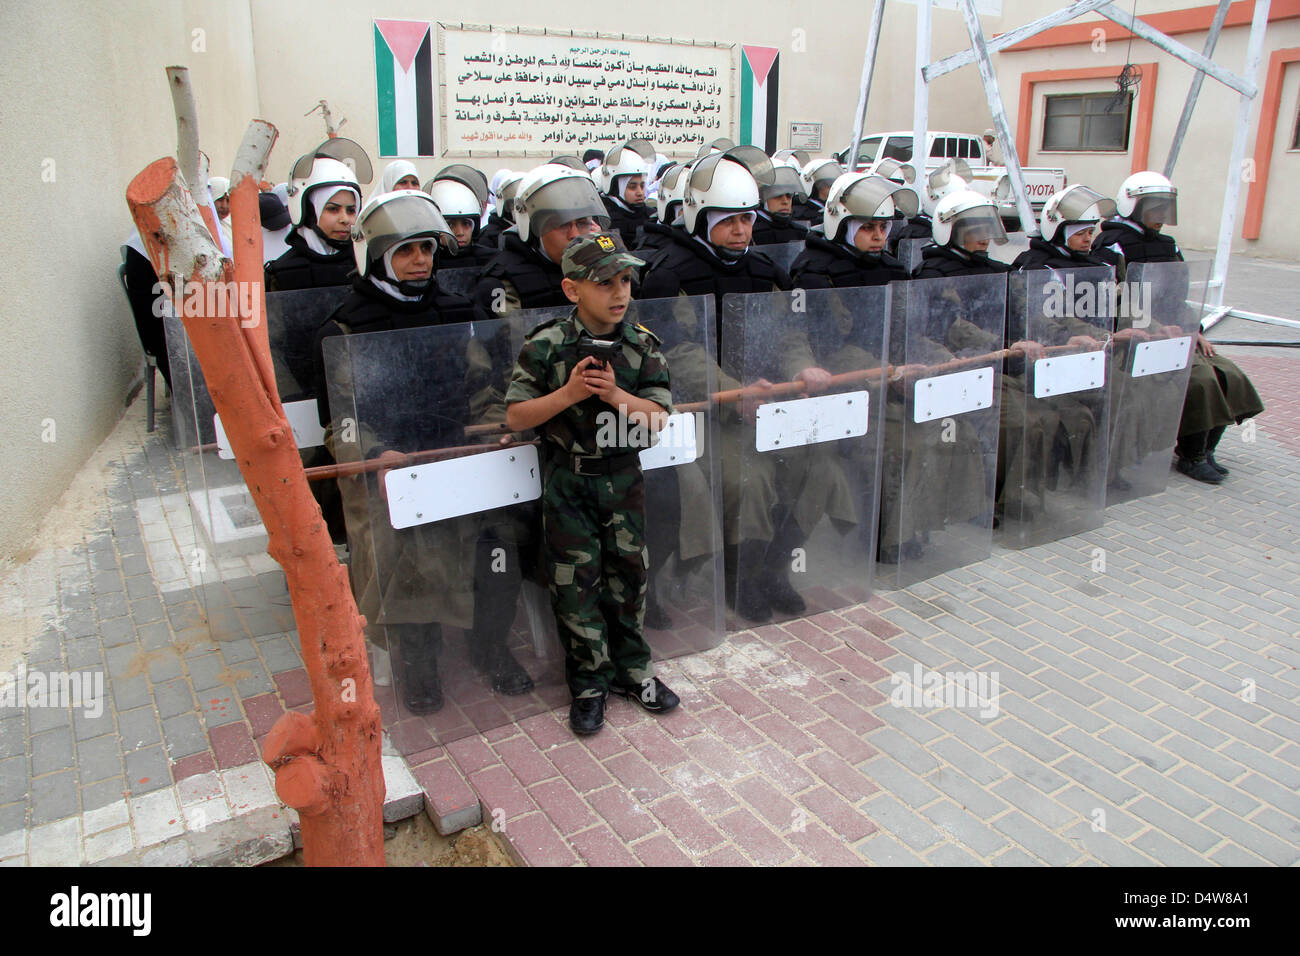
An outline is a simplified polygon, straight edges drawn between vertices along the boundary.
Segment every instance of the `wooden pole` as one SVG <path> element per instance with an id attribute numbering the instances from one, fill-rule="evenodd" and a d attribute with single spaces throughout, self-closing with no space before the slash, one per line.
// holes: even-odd
<path id="1" fill-rule="evenodd" d="M 204 295 L 201 316 L 178 308 L 246 484 L 269 536 L 268 552 L 284 568 L 315 706 L 311 714 L 288 712 L 275 724 L 266 742 L 262 757 L 275 769 L 278 795 L 299 812 L 307 865 L 383 866 L 381 728 L 364 645 L 364 624 L 305 476 L 291 430 L 279 406 L 259 316 L 264 314 L 260 273 L 260 223 L 257 216 L 257 162 L 236 171 L 231 203 L 238 267 L 222 257 L 173 159 L 164 157 L 145 168 L 128 186 L 126 199 L 157 274 L 178 273 L 209 288 L 255 273 L 249 262 L 258 263 L 256 284 L 242 295 Z M 229 309 L 230 302 L 257 304 Z"/>

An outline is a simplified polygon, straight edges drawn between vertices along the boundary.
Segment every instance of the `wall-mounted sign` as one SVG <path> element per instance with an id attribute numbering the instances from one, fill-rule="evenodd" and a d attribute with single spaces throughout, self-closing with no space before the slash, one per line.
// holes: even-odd
<path id="1" fill-rule="evenodd" d="M 792 122 L 790 126 L 789 149 L 821 150 L 822 146 L 822 136 L 823 124 L 810 122 Z"/>
<path id="2" fill-rule="evenodd" d="M 735 87 L 734 45 L 700 45 L 455 28 L 439 25 L 439 49 L 444 149 L 455 155 L 579 153 L 592 145 L 606 150 L 634 136 L 650 139 L 664 154 L 692 152 L 701 141 L 733 136 Z"/>

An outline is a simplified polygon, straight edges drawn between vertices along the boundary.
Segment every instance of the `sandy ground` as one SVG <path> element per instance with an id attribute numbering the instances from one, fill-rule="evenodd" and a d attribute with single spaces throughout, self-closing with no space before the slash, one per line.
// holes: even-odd
<path id="1" fill-rule="evenodd" d="M 386 830 L 394 834 L 385 841 L 386 864 L 390 867 L 494 867 L 515 866 L 487 825 L 478 826 L 447 837 L 438 834 L 426 815 L 421 813 L 393 826 L 386 826 Z M 293 855 L 263 865 L 272 867 L 287 866 L 304 866 L 302 850 L 298 850 Z"/>

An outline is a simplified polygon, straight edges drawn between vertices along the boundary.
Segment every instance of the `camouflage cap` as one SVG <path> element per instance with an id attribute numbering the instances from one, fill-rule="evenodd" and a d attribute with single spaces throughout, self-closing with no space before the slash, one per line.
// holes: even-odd
<path id="1" fill-rule="evenodd" d="M 561 264 L 564 277 L 575 280 L 604 281 L 618 274 L 628 267 L 639 267 L 645 264 L 644 260 L 631 255 L 619 235 L 615 233 L 597 233 L 577 237 L 568 243 L 564 250 Z"/>

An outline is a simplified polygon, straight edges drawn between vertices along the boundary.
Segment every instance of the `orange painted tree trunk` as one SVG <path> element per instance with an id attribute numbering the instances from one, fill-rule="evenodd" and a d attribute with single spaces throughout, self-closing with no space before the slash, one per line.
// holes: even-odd
<path id="1" fill-rule="evenodd" d="M 215 283 L 228 283 L 225 295 L 203 295 L 203 314 L 182 318 L 241 472 L 269 535 L 268 552 L 284 569 L 315 705 L 311 715 L 288 712 L 273 726 L 262 755 L 275 770 L 277 792 L 299 815 L 307 865 L 383 865 L 381 727 L 363 639 L 364 624 L 310 488 L 277 395 L 266 333 L 257 188 L 275 132 L 269 124 L 253 121 L 232 174 L 231 211 L 236 263 L 224 259 L 172 158 L 159 159 L 130 183 L 125 197 L 158 276 L 177 274 L 209 291 Z"/>

